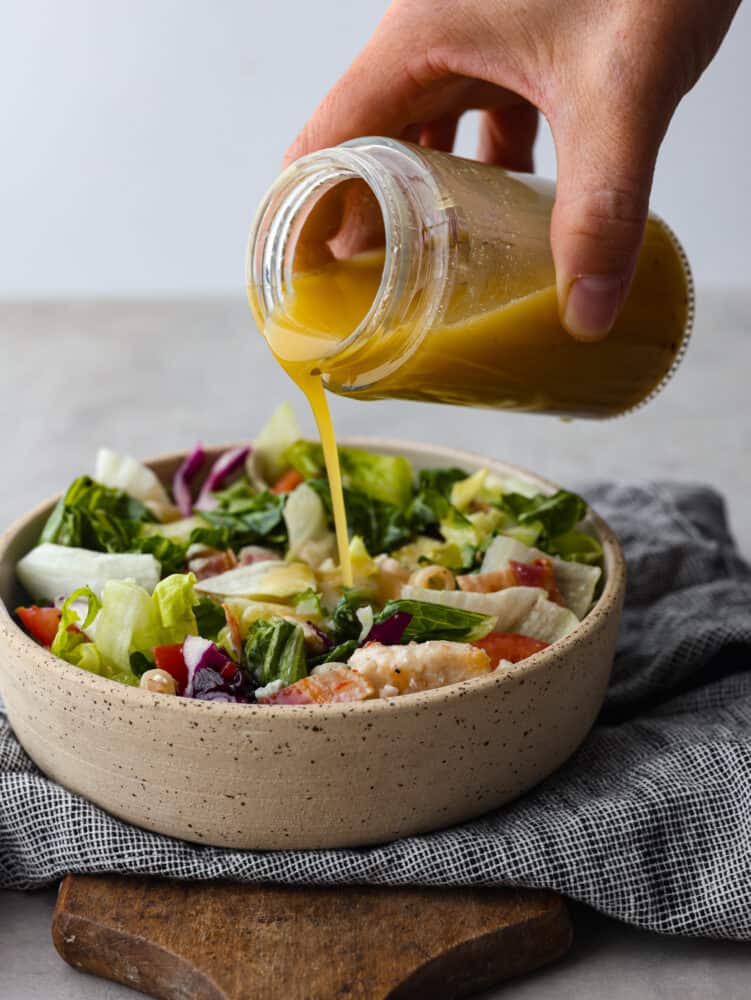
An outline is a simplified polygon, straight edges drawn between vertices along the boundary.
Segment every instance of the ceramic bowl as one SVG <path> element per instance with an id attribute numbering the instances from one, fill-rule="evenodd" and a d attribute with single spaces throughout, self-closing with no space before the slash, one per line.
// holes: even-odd
<path id="1" fill-rule="evenodd" d="M 600 709 L 611 670 L 624 590 L 624 561 L 614 534 L 596 514 L 590 518 L 604 549 L 605 585 L 598 602 L 578 628 L 553 646 L 502 672 L 422 693 L 346 705 L 266 707 L 207 702 L 159 695 L 119 685 L 55 658 L 26 635 L 9 615 L 21 598 L 13 567 L 35 542 L 54 501 L 50 499 L 13 525 L 0 540 L 0 689 L 13 730 L 31 758 L 48 776 L 117 816 L 145 828 L 203 844 L 250 849 L 349 847 L 383 842 L 468 820 L 514 799 L 558 768 L 584 739 Z M 460 465 L 470 471 L 485 466 L 499 474 L 523 477 L 547 493 L 557 487 L 523 470 L 470 453 L 403 442 L 365 439 L 346 443 L 409 456 L 416 467 Z M 148 463 L 168 483 L 183 455 L 168 455 Z"/>

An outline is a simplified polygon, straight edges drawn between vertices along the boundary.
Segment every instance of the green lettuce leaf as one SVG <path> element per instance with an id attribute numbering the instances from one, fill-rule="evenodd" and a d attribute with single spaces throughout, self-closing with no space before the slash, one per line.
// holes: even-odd
<path id="1" fill-rule="evenodd" d="M 188 544 L 184 543 L 156 534 L 150 534 L 146 536 L 140 536 L 133 539 L 129 547 L 129 551 L 152 554 L 160 564 L 162 574 L 173 574 L 183 572 L 186 566 Z"/>
<path id="2" fill-rule="evenodd" d="M 279 679 L 285 687 L 308 675 L 305 655 L 304 634 L 302 626 L 276 616 L 271 618 L 258 620 L 251 628 L 245 641 L 245 661 L 247 666 L 253 673 L 259 685 L 264 686 Z"/>
<path id="3" fill-rule="evenodd" d="M 187 635 L 198 635 L 197 621 L 193 610 L 198 601 L 195 591 L 196 578 L 193 573 L 187 574 L 173 574 L 162 580 L 156 587 L 152 596 L 152 600 L 156 606 L 160 625 L 159 645 L 181 643 Z"/>
<path id="4" fill-rule="evenodd" d="M 438 604 L 406 599 L 388 601 L 376 619 L 376 623 L 380 624 L 398 612 L 405 612 L 411 615 L 411 619 L 402 637 L 402 644 L 412 641 L 445 640 L 460 642 L 472 642 L 485 637 L 493 630 L 497 619 L 493 616 L 471 612 Z"/>
<path id="5" fill-rule="evenodd" d="M 258 434 L 253 444 L 252 458 L 257 464 L 258 470 L 265 481 L 272 485 L 290 466 L 285 457 L 285 451 L 300 437 L 300 429 L 293 409 L 290 404 L 285 402 L 278 407 Z"/>
<path id="6" fill-rule="evenodd" d="M 402 508 L 408 505 L 412 496 L 414 475 L 410 462 L 403 456 L 386 455 L 362 449 L 343 446 L 338 449 L 342 478 L 345 487 L 373 499 Z M 321 444 L 299 439 L 286 449 L 285 458 L 305 479 L 322 479 L 325 474 L 325 464 Z"/>
<path id="7" fill-rule="evenodd" d="M 194 589 L 196 577 L 192 574 L 174 574 L 162 580 L 151 595 L 132 581 L 111 579 L 104 587 L 101 610 L 96 629 L 96 646 L 105 660 L 123 673 L 132 674 L 131 657 L 134 652 L 148 657 L 155 646 L 180 643 L 188 634 L 198 634 L 198 627 L 193 608 L 198 602 Z"/>
<path id="8" fill-rule="evenodd" d="M 368 552 L 374 555 L 392 550 L 410 539 L 413 535 L 404 513 L 395 505 L 374 499 L 356 491 L 345 488 L 343 492 L 349 533 L 350 537 L 360 536 Z M 318 493 L 324 503 L 329 525 L 333 527 L 333 518 L 329 485 L 325 479 L 310 479 L 307 484 Z"/>
<path id="9" fill-rule="evenodd" d="M 92 656 L 83 652 L 82 647 L 91 645 L 83 631 L 91 625 L 101 608 L 101 603 L 95 594 L 87 587 L 81 587 L 72 593 L 62 605 L 61 616 L 57 632 L 51 646 L 51 653 L 77 665 L 82 665 L 81 660 L 85 656 L 88 665 L 84 668 L 99 674 L 100 669 L 92 670 Z M 82 600 L 87 601 L 87 607 L 83 622 L 80 621 L 80 615 L 72 604 Z"/>
<path id="10" fill-rule="evenodd" d="M 551 539 L 571 531 L 582 519 L 586 515 L 587 505 L 582 498 L 570 491 L 560 490 L 551 496 L 538 495 L 531 498 L 518 493 L 506 493 L 500 500 L 501 507 L 513 516 L 520 525 L 539 523 L 546 537 Z"/>
<path id="11" fill-rule="evenodd" d="M 328 651 L 310 660 L 310 664 L 311 668 L 330 662 L 337 662 L 346 663 L 353 652 L 357 649 L 359 644 L 357 639 L 351 639 L 333 647 Z"/>
<path id="12" fill-rule="evenodd" d="M 256 493 L 245 480 L 241 480 L 228 489 L 217 493 L 218 506 L 212 510 L 202 512 L 202 516 L 210 525 L 209 529 L 197 528 L 191 534 L 191 541 L 222 549 L 229 547 L 240 548 L 246 545 L 263 543 L 278 548 L 287 547 L 287 531 L 283 515 L 285 497 L 267 492 Z"/>
<path id="13" fill-rule="evenodd" d="M 349 489 L 398 508 L 405 508 L 409 503 L 412 496 L 414 475 L 410 462 L 403 456 L 384 455 L 361 449 L 342 447 L 339 451 L 343 480 Z"/>
<path id="14" fill-rule="evenodd" d="M 132 540 L 141 532 L 141 524 L 155 521 L 154 517 L 143 504 L 119 490 L 107 488 L 87 476 L 82 476 L 74 481 L 52 511 L 43 529 L 39 542 L 49 542 L 67 546 L 117 553 L 131 551 Z"/>
<path id="15" fill-rule="evenodd" d="M 293 467 L 304 479 L 321 478 L 325 471 L 325 464 L 321 445 L 311 441 L 300 439 L 291 444 L 284 452 L 284 459 L 286 464 Z"/>
<path id="16" fill-rule="evenodd" d="M 218 634 L 226 626 L 226 615 L 221 605 L 206 597 L 201 597 L 193 608 L 199 636 L 216 642 Z"/>
<path id="17" fill-rule="evenodd" d="M 597 539 L 581 531 L 572 530 L 549 540 L 546 546 L 546 552 L 565 560 L 595 566 L 600 564 L 603 553 L 602 547 Z"/>
<path id="18" fill-rule="evenodd" d="M 339 600 L 332 614 L 330 622 L 330 634 L 335 644 L 339 645 L 351 640 L 358 640 L 362 629 L 362 624 L 356 614 L 359 609 L 372 604 L 372 596 L 366 591 L 352 588 L 345 591 Z"/>
<path id="19" fill-rule="evenodd" d="M 417 534 L 423 534 L 436 531 L 442 519 L 448 516 L 451 506 L 450 498 L 454 484 L 468 478 L 464 470 L 454 467 L 443 469 L 426 469 L 419 472 L 417 490 L 406 511 L 406 518 L 413 532 Z"/>

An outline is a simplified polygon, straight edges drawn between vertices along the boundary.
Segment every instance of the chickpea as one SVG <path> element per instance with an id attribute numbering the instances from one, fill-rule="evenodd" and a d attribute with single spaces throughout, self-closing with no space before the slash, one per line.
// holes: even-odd
<path id="1" fill-rule="evenodd" d="M 161 669 L 156 668 L 148 670 L 141 676 L 140 683 L 140 687 L 151 692 L 170 695 L 176 695 L 176 684 L 174 679 L 171 674 Z"/>
<path id="2" fill-rule="evenodd" d="M 423 567 L 415 571 L 411 576 L 409 582 L 415 586 L 435 590 L 456 590 L 456 580 L 453 573 L 448 568 L 435 565 Z"/>

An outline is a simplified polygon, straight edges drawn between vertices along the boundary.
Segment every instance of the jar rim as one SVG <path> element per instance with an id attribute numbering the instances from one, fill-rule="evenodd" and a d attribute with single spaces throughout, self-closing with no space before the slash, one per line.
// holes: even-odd
<path id="1" fill-rule="evenodd" d="M 407 188 L 399 183 L 395 165 L 407 166 L 429 185 L 433 204 L 440 204 L 440 190 L 430 167 L 411 144 L 384 137 L 367 136 L 354 139 L 335 147 L 313 152 L 292 163 L 276 180 L 260 203 L 251 229 L 246 256 L 246 280 L 251 308 L 262 332 L 267 318 L 277 309 L 283 309 L 286 289 L 290 288 L 292 265 L 299 232 L 291 244 L 293 228 L 303 212 L 307 215 L 326 193 L 337 185 L 352 179 L 364 180 L 377 202 L 383 222 L 385 240 L 383 269 L 380 282 L 370 306 L 355 328 L 342 338 L 331 342 L 331 348 L 317 359 L 334 363 L 343 356 L 349 356 L 379 330 L 392 329 L 399 324 L 408 299 L 415 268 L 414 256 L 425 252 L 417 239 L 414 246 L 406 246 L 419 228 L 422 206 L 411 203 Z M 448 244 L 445 240 L 444 257 L 448 256 Z M 422 325 L 427 329 L 432 314 Z M 383 162 L 384 155 L 393 162 Z"/>

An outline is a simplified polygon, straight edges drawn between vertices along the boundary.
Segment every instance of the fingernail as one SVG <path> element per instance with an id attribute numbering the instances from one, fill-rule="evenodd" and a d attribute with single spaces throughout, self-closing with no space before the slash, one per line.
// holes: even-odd
<path id="1" fill-rule="evenodd" d="M 575 337 L 582 340 L 599 340 L 606 336 L 614 324 L 621 300 L 622 284 L 620 277 L 608 275 L 584 275 L 576 278 L 570 286 L 563 313 L 563 323 L 567 330 Z"/>

